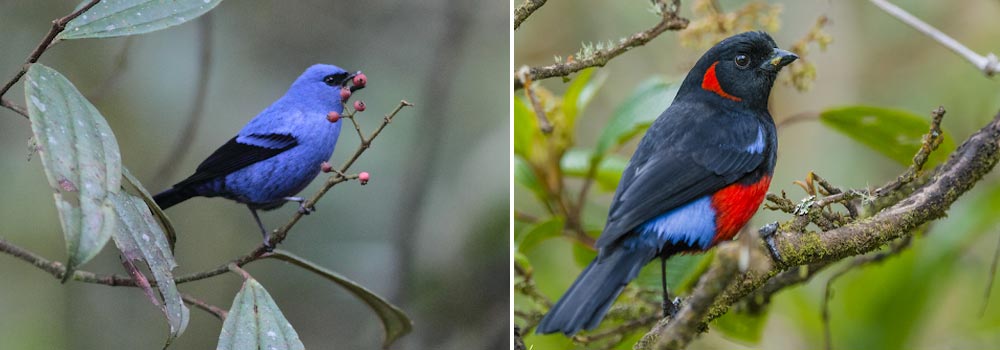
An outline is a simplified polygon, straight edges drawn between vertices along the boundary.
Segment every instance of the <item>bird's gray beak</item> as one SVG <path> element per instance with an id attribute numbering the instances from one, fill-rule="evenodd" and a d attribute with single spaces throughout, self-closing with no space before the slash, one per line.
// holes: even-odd
<path id="1" fill-rule="evenodd" d="M 345 86 L 349 83 L 351 83 L 350 91 L 353 93 L 353 92 L 364 88 L 364 86 L 357 86 L 353 85 L 353 78 L 359 74 L 361 74 L 361 71 L 356 71 L 358 72 L 353 73 L 346 78 L 344 82 L 344 86 Z"/>
<path id="2" fill-rule="evenodd" d="M 796 60 L 798 56 L 792 52 L 777 48 L 774 48 L 771 57 L 762 64 L 761 67 L 762 69 L 770 71 L 776 71 Z"/>

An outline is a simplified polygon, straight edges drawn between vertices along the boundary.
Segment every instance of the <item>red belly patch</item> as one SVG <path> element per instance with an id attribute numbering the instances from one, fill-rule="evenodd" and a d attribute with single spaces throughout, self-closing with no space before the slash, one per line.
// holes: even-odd
<path id="1" fill-rule="evenodd" d="M 701 87 L 705 90 L 713 92 L 722 97 L 735 101 L 741 101 L 741 98 L 732 95 L 724 91 L 721 86 L 717 78 L 715 70 L 716 66 L 719 62 L 717 61 L 710 66 L 706 71 L 704 75 Z"/>
<path id="2" fill-rule="evenodd" d="M 770 181 L 770 176 L 763 176 L 758 182 L 748 185 L 736 183 L 728 186 L 715 193 L 711 198 L 712 206 L 716 212 L 716 235 L 711 245 L 731 239 L 750 219 L 754 215 L 765 198 Z"/>

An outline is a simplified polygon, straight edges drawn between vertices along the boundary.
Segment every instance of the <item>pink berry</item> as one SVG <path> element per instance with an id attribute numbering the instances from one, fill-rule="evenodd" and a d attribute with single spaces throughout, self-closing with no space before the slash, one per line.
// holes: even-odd
<path id="1" fill-rule="evenodd" d="M 367 82 L 367 78 L 365 74 L 363 73 L 358 73 L 358 74 L 354 76 L 353 81 L 352 80 L 353 85 L 360 88 L 365 86 Z"/>
<path id="2" fill-rule="evenodd" d="M 339 113 L 335 111 L 330 111 L 327 116 L 328 121 L 332 123 L 339 121 L 340 117 L 340 113 Z"/>
<path id="3" fill-rule="evenodd" d="M 352 94 L 349 88 L 341 88 L 340 91 L 340 97 L 342 101 L 342 102 L 346 102 L 351 96 Z"/>
<path id="4" fill-rule="evenodd" d="M 321 165 L 321 171 L 324 173 L 328 173 L 333 171 L 333 169 L 332 165 L 328 162 L 323 162 Z"/>
<path id="5" fill-rule="evenodd" d="M 359 181 L 361 184 L 362 185 L 366 185 L 368 182 L 370 178 L 370 174 L 367 172 L 360 172 L 358 176 Z"/>
<path id="6" fill-rule="evenodd" d="M 358 100 L 354 102 L 354 109 L 359 112 L 363 112 L 366 108 L 366 104 L 362 101 L 360 100 Z"/>

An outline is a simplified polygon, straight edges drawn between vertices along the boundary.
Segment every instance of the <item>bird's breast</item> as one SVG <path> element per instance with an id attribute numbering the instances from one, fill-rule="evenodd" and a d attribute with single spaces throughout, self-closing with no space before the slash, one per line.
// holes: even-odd
<path id="1" fill-rule="evenodd" d="M 750 219 L 754 215 L 765 198 L 771 179 L 769 175 L 764 175 L 758 181 L 748 184 L 738 182 L 723 188 L 711 196 L 711 203 L 716 215 L 715 221 L 716 233 L 711 245 L 727 240 L 732 239 L 735 235 Z"/>

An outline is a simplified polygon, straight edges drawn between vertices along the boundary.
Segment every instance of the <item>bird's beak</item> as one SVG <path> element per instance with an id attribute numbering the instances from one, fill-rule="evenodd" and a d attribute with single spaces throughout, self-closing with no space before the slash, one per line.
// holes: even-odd
<path id="1" fill-rule="evenodd" d="M 364 88 L 364 86 L 357 86 L 353 85 L 353 79 L 356 75 L 363 73 L 360 71 L 358 71 L 350 75 L 345 79 L 344 83 L 345 87 L 348 83 L 351 83 L 350 91 L 353 93 L 353 92 Z"/>
<path id="2" fill-rule="evenodd" d="M 770 71 L 776 71 L 796 60 L 798 57 L 797 55 L 789 51 L 783 50 L 778 48 L 774 48 L 771 57 L 761 65 L 762 69 Z"/>

